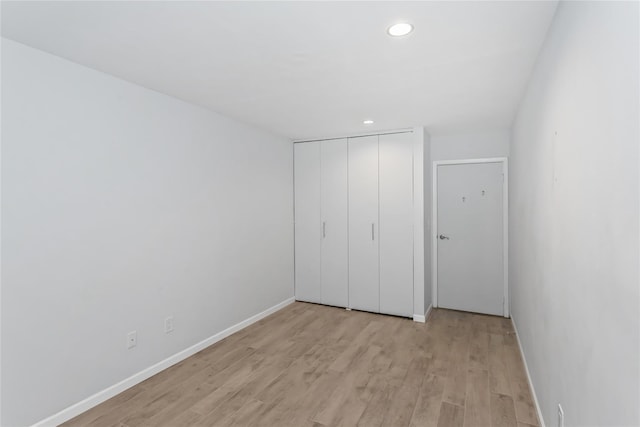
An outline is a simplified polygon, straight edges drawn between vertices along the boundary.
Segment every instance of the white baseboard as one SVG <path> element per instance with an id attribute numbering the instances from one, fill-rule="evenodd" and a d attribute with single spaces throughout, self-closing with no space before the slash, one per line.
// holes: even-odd
<path id="1" fill-rule="evenodd" d="M 423 323 L 425 323 L 427 318 L 428 318 L 430 313 L 432 309 L 432 305 L 429 305 L 424 315 L 420 315 L 416 314 L 413 315 L 413 321 Z"/>
<path id="2" fill-rule="evenodd" d="M 430 304 L 427 309 L 425 313 L 425 321 L 428 320 L 429 317 L 431 313 L 433 306 L 434 305 Z"/>
<path id="3" fill-rule="evenodd" d="M 206 348 L 215 343 L 281 309 L 295 301 L 296 300 L 292 297 L 267 309 L 216 334 L 153 365 L 135 374 L 124 380 L 117 383 L 43 420 L 36 423 L 31 427 L 53 427 L 67 421 L 109 399 L 158 373 Z"/>
<path id="4" fill-rule="evenodd" d="M 546 427 L 544 420 L 534 387 L 530 374 L 526 359 L 521 342 L 519 336 L 515 321 L 511 313 L 511 320 L 515 333 L 520 352 L 522 357 L 528 382 L 530 387 L 530 391 L 533 397 L 534 403 L 535 404 L 539 422 L 541 427 Z"/>

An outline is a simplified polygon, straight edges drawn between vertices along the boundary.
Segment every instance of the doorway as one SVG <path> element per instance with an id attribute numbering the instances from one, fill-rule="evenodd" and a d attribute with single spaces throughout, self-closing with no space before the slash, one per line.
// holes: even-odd
<path id="1" fill-rule="evenodd" d="M 509 317 L 508 278 L 508 166 L 506 158 L 492 158 L 448 161 L 434 161 L 433 166 L 433 231 L 432 235 L 433 277 L 433 306 L 437 307 Z"/>

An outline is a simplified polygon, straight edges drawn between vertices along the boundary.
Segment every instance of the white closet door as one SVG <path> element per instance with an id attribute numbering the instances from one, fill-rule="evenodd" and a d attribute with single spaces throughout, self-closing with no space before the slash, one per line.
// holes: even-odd
<path id="1" fill-rule="evenodd" d="M 378 136 L 367 136 L 369 137 L 350 138 L 348 143 L 349 207 L 349 304 L 351 308 L 375 312 L 379 312 L 378 225 Z"/>
<path id="2" fill-rule="evenodd" d="M 380 253 L 380 312 L 410 317 L 413 313 L 413 142 L 411 133 L 379 135 L 379 199 L 380 237 L 379 241 Z"/>
<path id="3" fill-rule="evenodd" d="M 347 214 L 348 204 L 347 168 L 348 164 L 347 153 L 347 139 L 322 141 L 320 144 L 321 160 L 321 208 L 322 230 L 321 272 L 322 304 L 347 307 L 348 303 L 348 218 Z"/>
<path id="4" fill-rule="evenodd" d="M 321 184 L 320 157 L 320 143 L 316 142 L 294 144 L 294 179 L 295 205 L 295 294 L 296 300 L 320 303 L 321 299 Z"/>

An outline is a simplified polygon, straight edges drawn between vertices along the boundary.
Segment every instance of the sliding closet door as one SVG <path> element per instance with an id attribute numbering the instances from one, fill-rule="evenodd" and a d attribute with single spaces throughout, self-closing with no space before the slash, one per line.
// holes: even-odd
<path id="1" fill-rule="evenodd" d="M 368 137 L 350 138 L 348 143 L 349 195 L 349 303 L 351 308 L 375 312 L 379 312 L 378 229 L 378 136 L 366 136 Z"/>
<path id="2" fill-rule="evenodd" d="M 348 222 L 347 211 L 348 207 L 347 164 L 347 139 L 322 141 L 320 144 L 321 162 L 321 207 L 322 229 L 321 270 L 321 299 L 323 304 L 345 307 L 348 305 L 348 233 L 347 228 Z"/>
<path id="3" fill-rule="evenodd" d="M 320 303 L 321 299 L 321 198 L 320 143 L 316 142 L 294 144 L 295 239 L 295 294 L 296 300 Z"/>
<path id="4" fill-rule="evenodd" d="M 412 133 L 379 135 L 379 207 L 380 229 L 379 243 L 380 247 L 380 312 L 410 317 L 413 313 L 413 147 Z"/>

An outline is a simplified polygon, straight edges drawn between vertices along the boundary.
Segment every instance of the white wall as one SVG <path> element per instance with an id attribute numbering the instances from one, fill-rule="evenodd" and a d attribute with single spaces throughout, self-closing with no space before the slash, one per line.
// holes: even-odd
<path id="1" fill-rule="evenodd" d="M 422 127 L 413 127 L 414 141 L 414 149 L 413 153 L 414 159 L 414 184 L 413 188 L 414 208 L 414 319 L 423 321 L 425 313 L 431 303 L 430 242 L 430 233 L 431 195 L 430 176 L 431 172 L 430 155 L 430 134 Z"/>
<path id="2" fill-rule="evenodd" d="M 425 294 L 426 267 L 424 263 L 425 238 L 424 220 L 426 211 L 424 198 L 424 174 L 426 165 L 423 163 L 425 150 L 429 148 L 423 143 L 430 138 L 423 127 L 414 127 L 413 132 L 413 190 L 414 212 L 414 230 L 413 249 L 414 257 L 413 286 L 413 307 L 414 319 L 423 317 L 426 309 L 424 304 L 426 299 Z"/>
<path id="3" fill-rule="evenodd" d="M 423 190 L 424 194 L 423 198 L 424 202 L 424 216 L 423 220 L 424 224 L 424 308 L 426 312 L 431 307 L 433 299 L 432 297 L 431 250 L 432 243 L 431 230 L 432 218 L 431 220 L 432 210 L 432 172 L 431 149 L 431 136 L 426 132 L 424 132 L 423 145 L 424 143 L 423 162 L 423 168 L 424 182 Z"/>
<path id="4" fill-rule="evenodd" d="M 497 129 L 463 133 L 440 134 L 432 135 L 431 140 L 431 161 L 484 158 L 497 157 L 507 157 L 509 153 L 510 133 L 510 129 Z"/>
<path id="5" fill-rule="evenodd" d="M 287 139 L 262 132 L 211 112 L 16 43 L 2 39 L 2 425 L 13 426 L 34 423 L 220 331 L 293 296 L 292 144 Z M 125 335 L 137 329 L 138 347 L 126 350 Z M 164 335 L 164 317 L 175 315 L 175 332 Z"/>
<path id="6" fill-rule="evenodd" d="M 514 124 L 511 149 L 510 224 L 512 311 L 546 425 L 556 426 L 558 402 L 563 405 L 567 426 L 635 426 L 640 424 L 639 407 L 639 325 L 638 226 L 639 206 L 638 169 L 639 121 L 639 11 L 637 2 L 561 2 Z"/>

